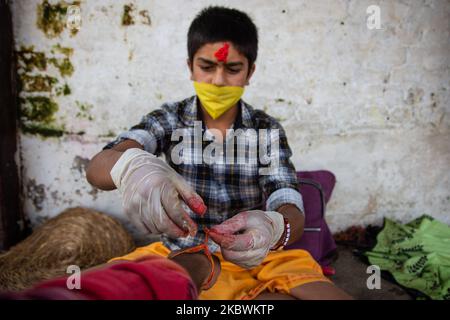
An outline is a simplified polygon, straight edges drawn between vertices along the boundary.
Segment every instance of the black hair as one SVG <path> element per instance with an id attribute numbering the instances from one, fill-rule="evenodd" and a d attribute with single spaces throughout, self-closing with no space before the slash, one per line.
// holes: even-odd
<path id="1" fill-rule="evenodd" d="M 249 71 L 256 60 L 258 48 L 258 35 L 257 28 L 249 16 L 245 13 L 236 9 L 217 6 L 210 6 L 202 10 L 191 23 L 188 33 L 188 57 L 191 63 L 193 63 L 193 59 L 196 52 L 205 44 L 223 41 L 230 41 L 235 46 L 237 50 L 247 58 L 249 66 Z"/>

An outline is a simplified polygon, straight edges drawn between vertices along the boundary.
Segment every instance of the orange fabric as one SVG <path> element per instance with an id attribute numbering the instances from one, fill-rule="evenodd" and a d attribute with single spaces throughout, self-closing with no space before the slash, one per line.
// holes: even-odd
<path id="1" fill-rule="evenodd" d="M 184 249 L 171 256 L 171 258 L 172 258 L 178 255 L 186 253 L 197 253 L 203 251 L 203 252 L 207 257 L 211 267 L 212 267 L 212 271 L 209 275 L 205 282 L 201 285 L 201 290 L 207 290 L 211 287 L 212 281 L 216 272 L 215 268 L 214 267 L 214 260 L 210 251 L 209 250 L 208 246 L 209 232 L 210 232 L 208 228 L 204 226 L 203 229 L 204 227 L 205 234 L 204 243 L 201 244 L 194 247 Z"/>
<path id="2" fill-rule="evenodd" d="M 298 249 L 293 250 L 282 250 L 270 252 L 261 265 L 249 270 L 240 267 L 230 262 L 224 260 L 220 253 L 214 253 L 221 260 L 221 272 L 216 283 L 208 290 L 201 292 L 199 299 L 206 300 L 248 300 L 254 298 L 264 291 L 285 293 L 283 294 L 289 294 L 291 289 L 307 283 L 322 281 L 331 283 L 331 281 L 323 275 L 320 265 L 315 261 L 307 251 Z M 147 246 L 138 248 L 134 251 L 122 257 L 115 258 L 109 261 L 120 260 L 134 260 L 149 254 L 155 254 L 167 257 L 171 251 L 160 242 L 156 242 Z"/>

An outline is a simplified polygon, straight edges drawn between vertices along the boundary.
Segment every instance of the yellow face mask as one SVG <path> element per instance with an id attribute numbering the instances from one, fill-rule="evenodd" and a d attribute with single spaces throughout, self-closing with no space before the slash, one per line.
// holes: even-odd
<path id="1" fill-rule="evenodd" d="M 216 119 L 236 104 L 242 96 L 244 91 L 244 87 L 234 86 L 223 86 L 221 87 L 206 83 L 194 82 L 194 86 L 196 93 L 205 109 L 212 118 Z"/>

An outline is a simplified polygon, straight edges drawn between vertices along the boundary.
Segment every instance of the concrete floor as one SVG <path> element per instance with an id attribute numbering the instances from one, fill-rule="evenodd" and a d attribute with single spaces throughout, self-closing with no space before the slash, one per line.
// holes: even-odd
<path id="1" fill-rule="evenodd" d="M 329 278 L 338 286 L 356 299 L 369 300 L 412 300 L 411 296 L 398 286 L 381 278 L 381 284 L 380 289 L 373 289 L 371 290 L 367 288 L 367 280 L 371 273 L 366 273 L 368 265 L 364 264 L 361 260 L 352 253 L 352 247 L 338 246 L 338 258 L 332 265 L 337 273 Z"/>

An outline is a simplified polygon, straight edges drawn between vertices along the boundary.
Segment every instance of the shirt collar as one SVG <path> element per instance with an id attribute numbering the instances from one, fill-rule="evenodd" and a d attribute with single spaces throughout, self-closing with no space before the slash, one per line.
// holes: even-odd
<path id="1" fill-rule="evenodd" d="M 190 127 L 194 126 L 194 121 L 198 120 L 197 119 L 197 96 L 192 96 L 184 101 L 184 105 L 180 110 L 180 119 L 183 123 L 185 125 Z"/>
<path id="2" fill-rule="evenodd" d="M 246 103 L 242 100 L 240 100 L 241 110 L 241 116 L 242 126 L 245 128 L 253 128 L 254 126 L 252 118 L 252 107 Z"/>

